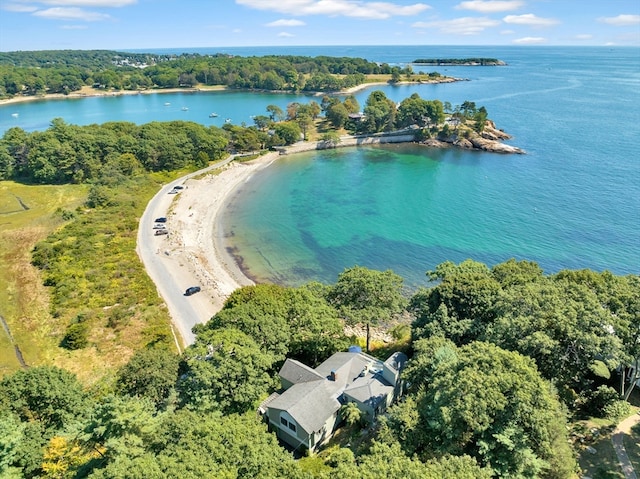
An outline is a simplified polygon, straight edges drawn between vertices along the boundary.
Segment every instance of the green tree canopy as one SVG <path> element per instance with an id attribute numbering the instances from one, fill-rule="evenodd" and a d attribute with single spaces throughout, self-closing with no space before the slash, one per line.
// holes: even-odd
<path id="1" fill-rule="evenodd" d="M 127 395 L 134 397 L 147 398 L 158 407 L 163 406 L 169 398 L 175 386 L 178 376 L 178 370 L 181 358 L 173 352 L 162 348 L 148 348 L 136 352 L 126 365 L 122 367 L 118 373 L 116 386 L 119 391 Z"/>
<path id="2" fill-rule="evenodd" d="M 183 404 L 190 409 L 209 412 L 218 410 L 226 414 L 246 412 L 257 406 L 259 399 L 267 396 L 268 391 L 277 384 L 270 373 L 274 360 L 274 356 L 261 350 L 253 339 L 237 329 L 229 328 L 202 331 L 198 333 L 196 343 L 185 350 L 184 357 L 187 367 L 178 384 Z"/>
<path id="3" fill-rule="evenodd" d="M 410 398 L 395 409 L 392 415 L 391 425 L 409 454 L 417 453 L 422 457 L 452 454 L 457 456 L 466 454 L 476 458 L 482 464 L 488 466 L 499 476 L 522 477 L 568 478 L 573 476 L 576 465 L 566 437 L 566 418 L 550 384 L 539 375 L 532 360 L 514 352 L 510 352 L 488 343 L 474 342 L 460 348 L 434 340 L 418 340 L 416 358 L 412 360 L 406 371 L 406 377 L 412 388 Z M 422 360 L 424 354 L 431 356 Z"/>
<path id="4" fill-rule="evenodd" d="M 35 421 L 40 423 L 46 428 L 60 430 L 81 419 L 86 414 L 88 405 L 88 398 L 76 376 L 65 370 L 50 366 L 40 366 L 18 371 L 10 376 L 4 377 L 0 383 L 0 410 L 10 411 L 14 413 L 24 422 Z"/>

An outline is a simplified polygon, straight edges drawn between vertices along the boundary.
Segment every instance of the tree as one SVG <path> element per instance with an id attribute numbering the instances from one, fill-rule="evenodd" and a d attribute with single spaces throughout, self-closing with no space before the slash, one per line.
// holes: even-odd
<path id="1" fill-rule="evenodd" d="M 284 113 L 282 109 L 276 105 L 270 104 L 271 105 L 267 105 L 266 110 L 269 114 L 270 119 L 274 122 L 281 121 L 284 117 Z"/>
<path id="2" fill-rule="evenodd" d="M 283 139 L 286 145 L 292 144 L 300 140 L 301 133 L 299 125 L 293 121 L 289 121 L 276 124 L 274 128 L 275 133 L 279 138 Z"/>
<path id="3" fill-rule="evenodd" d="M 347 121 L 349 117 L 349 113 L 347 109 L 343 103 L 338 102 L 334 104 L 329 106 L 326 111 L 326 116 L 327 120 L 331 123 L 334 128 L 339 129 L 343 127 Z"/>
<path id="4" fill-rule="evenodd" d="M 340 414 L 347 424 L 347 425 L 352 426 L 356 425 L 361 422 L 362 418 L 362 411 L 358 407 L 356 403 L 352 402 L 348 402 L 340 408 Z"/>
<path id="5" fill-rule="evenodd" d="M 373 133 L 392 129 L 395 122 L 396 110 L 395 102 L 387 98 L 383 91 L 377 90 L 371 93 L 367 99 L 364 111 L 365 116 L 365 120 L 361 125 L 365 132 Z"/>
<path id="6" fill-rule="evenodd" d="M 339 449 L 340 455 L 334 453 L 333 456 L 339 458 L 339 462 L 336 461 L 334 468 L 329 474 L 330 479 L 382 479 L 395 478 L 418 479 L 488 479 L 492 477 L 490 468 L 480 468 L 475 460 L 467 456 L 457 457 L 446 457 L 423 462 L 415 458 L 408 457 L 402 450 L 398 443 L 387 444 L 375 441 L 368 452 L 354 460 L 350 458 Z M 335 460 L 329 456 L 330 461 Z"/>
<path id="7" fill-rule="evenodd" d="M 147 398 L 158 408 L 165 405 L 174 389 L 178 376 L 178 370 L 181 358 L 171 351 L 160 348 L 150 348 L 137 351 L 127 364 L 119 370 L 116 381 L 118 391 L 134 398 Z"/>
<path id="8" fill-rule="evenodd" d="M 83 417 L 87 411 L 88 399 L 75 375 L 65 370 L 49 366 L 40 366 L 18 371 L 12 375 L 4 377 L 0 383 L 0 408 L 14 412 L 23 422 L 36 421 L 41 423 L 43 427 L 55 430 L 60 430 Z"/>
<path id="9" fill-rule="evenodd" d="M 225 479 L 242 479 L 301 478 L 300 471 L 292 456 L 279 446 L 275 435 L 267 432 L 265 426 L 256 417 L 254 412 L 244 415 L 236 415 L 220 416 L 212 414 L 204 414 L 183 410 L 166 418 L 153 441 L 153 449 L 156 453 L 156 461 L 165 477 L 179 477 L 189 479 L 208 477 L 219 477 Z"/>
<path id="10" fill-rule="evenodd" d="M 205 412 L 220 411 L 226 414 L 246 412 L 257 406 L 257 401 L 276 385 L 269 373 L 274 361 L 274 356 L 260 350 L 259 346 L 247 335 L 236 329 L 230 328 L 223 330 L 218 329 L 199 332 L 195 344 L 189 347 L 184 354 L 187 370 L 178 383 L 183 405 L 188 408 Z"/>
<path id="11" fill-rule="evenodd" d="M 544 381 L 538 373 L 532 360 L 514 352 L 509 352 L 488 343 L 471 343 L 460 348 L 423 339 L 417 343 L 418 353 L 406 370 L 406 378 L 413 388 L 409 398 L 392 412 L 391 427 L 400 437 L 407 453 L 428 457 L 451 454 L 456 455 L 466 454 L 476 458 L 480 464 L 491 467 L 497 476 L 523 477 L 568 478 L 574 476 L 576 465 L 565 433 L 566 418 L 550 384 Z M 430 356 L 422 359 L 423 354 Z"/>
<path id="12" fill-rule="evenodd" d="M 383 272 L 372 270 L 362 267 L 357 266 L 347 269 L 339 274 L 337 282 L 330 291 L 328 295 L 329 302 L 336 307 L 348 322 L 365 324 L 367 328 L 367 351 L 369 348 L 369 329 L 371 325 L 375 325 L 388 320 L 403 310 L 406 301 L 402 293 L 403 279 L 390 270 Z"/>
<path id="13" fill-rule="evenodd" d="M 92 419 L 85 429 L 83 438 L 85 447 L 100 453 L 100 459 L 89 464 L 87 468 L 102 468 L 110 464 L 125 458 L 135 458 L 144 455 L 147 446 L 152 440 L 162 417 L 155 414 L 155 409 L 152 403 L 147 399 L 113 396 L 108 396 L 97 404 L 92 414 Z"/>

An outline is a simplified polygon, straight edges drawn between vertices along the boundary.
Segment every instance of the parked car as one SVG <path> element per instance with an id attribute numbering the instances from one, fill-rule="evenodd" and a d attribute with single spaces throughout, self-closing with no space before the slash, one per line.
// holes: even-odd
<path id="1" fill-rule="evenodd" d="M 174 189 L 171 190 L 167 193 L 170 194 L 177 194 L 179 191 L 174 188 Z"/>
<path id="2" fill-rule="evenodd" d="M 153 227 L 153 229 L 159 230 L 163 230 L 167 228 L 166 227 L 164 224 L 155 224 Z"/>
<path id="3" fill-rule="evenodd" d="M 184 189 L 184 186 L 180 185 L 177 185 L 172 188 L 176 190 L 180 190 Z"/>
<path id="4" fill-rule="evenodd" d="M 190 296 L 201 291 L 201 288 L 198 286 L 194 286 L 187 288 L 184 294 L 186 296 Z"/>
<path id="5" fill-rule="evenodd" d="M 155 230 L 154 234 L 157 236 L 162 235 L 166 235 L 168 234 L 168 230 L 164 229 L 157 229 L 159 230 Z"/>
<path id="6" fill-rule="evenodd" d="M 168 220 L 167 219 L 166 217 L 159 217 L 154 220 L 154 222 L 159 223 L 164 223 Z"/>

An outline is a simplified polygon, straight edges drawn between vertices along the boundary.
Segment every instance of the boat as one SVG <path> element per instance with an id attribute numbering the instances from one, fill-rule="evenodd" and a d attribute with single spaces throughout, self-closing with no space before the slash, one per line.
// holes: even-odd
<path id="1" fill-rule="evenodd" d="M 170 102 L 166 102 L 165 101 L 164 106 L 169 106 L 172 104 Z"/>
<path id="2" fill-rule="evenodd" d="M 209 114 L 209 117 L 212 118 L 218 117 L 218 114 L 214 112 L 213 112 Z"/>
<path id="3" fill-rule="evenodd" d="M 181 110 L 184 111 L 188 111 L 188 107 L 182 107 Z"/>
<path id="4" fill-rule="evenodd" d="M 226 118 L 225 121 L 225 123 L 230 123 L 231 121 L 231 119 L 230 118 Z"/>
<path id="5" fill-rule="evenodd" d="M 17 118 L 19 117 L 19 113 L 12 113 L 11 115 L 12 117 Z"/>

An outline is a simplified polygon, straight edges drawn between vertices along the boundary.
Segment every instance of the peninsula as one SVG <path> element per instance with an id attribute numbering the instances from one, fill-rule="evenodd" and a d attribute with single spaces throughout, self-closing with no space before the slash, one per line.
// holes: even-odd
<path id="1" fill-rule="evenodd" d="M 504 61 L 493 58 L 476 58 L 450 59 L 415 59 L 412 63 L 416 65 L 454 66 L 503 66 L 507 65 Z"/>

